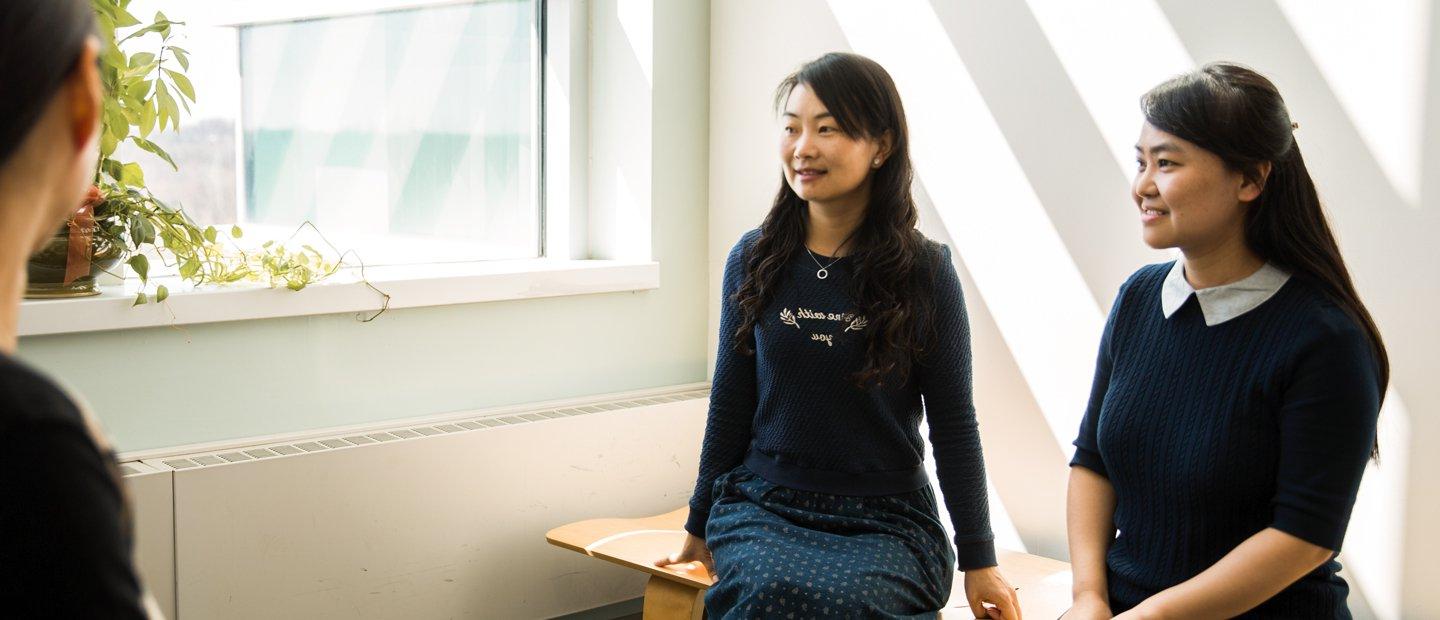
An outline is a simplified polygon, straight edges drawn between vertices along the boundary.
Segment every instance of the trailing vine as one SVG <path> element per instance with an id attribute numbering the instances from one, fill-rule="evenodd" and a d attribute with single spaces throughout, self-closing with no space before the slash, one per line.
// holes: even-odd
<path id="1" fill-rule="evenodd" d="M 182 116 L 188 115 L 197 95 L 186 73 L 190 66 L 189 52 L 172 41 L 184 22 L 172 21 L 159 11 L 147 25 L 127 11 L 131 0 L 92 0 L 101 36 L 100 73 L 104 90 L 99 160 L 91 200 L 97 235 L 126 248 L 129 266 L 142 281 L 133 305 L 165 301 L 171 292 L 162 284 L 150 289 L 151 264 L 147 249 L 191 285 L 226 285 L 244 281 L 264 283 L 273 288 L 283 287 L 296 292 L 339 273 L 348 257 L 356 260 L 361 281 L 384 299 L 380 310 L 364 321 L 372 320 L 388 308 L 390 297 L 365 279 L 363 262 L 353 251 L 341 252 L 310 222 L 305 222 L 284 242 L 269 240 L 248 251 L 236 242 L 245 235 L 237 224 L 223 234 L 213 226 L 199 226 L 181 207 L 173 207 L 147 190 L 143 170 L 139 162 L 124 162 L 117 158 L 118 147 L 127 142 L 179 169 L 171 155 L 149 138 L 156 132 L 178 131 Z M 307 228 L 323 241 L 329 254 L 309 244 L 290 245 Z M 158 38 L 158 45 L 128 54 L 120 46 L 131 41 L 154 43 Z"/>

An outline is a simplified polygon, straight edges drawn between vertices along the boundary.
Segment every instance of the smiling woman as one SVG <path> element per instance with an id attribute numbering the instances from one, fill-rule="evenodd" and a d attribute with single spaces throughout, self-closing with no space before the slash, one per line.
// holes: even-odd
<path id="1" fill-rule="evenodd" d="M 1217 255 L 1226 255 L 1245 244 L 1245 212 L 1248 204 L 1256 199 L 1271 168 L 1271 162 L 1260 162 L 1250 174 L 1230 166 L 1218 155 L 1146 123 L 1136 148 L 1138 157 L 1133 196 L 1141 212 L 1142 234 L 1145 242 L 1153 248 L 1181 248 L 1189 261 L 1204 261 Z M 1233 266 L 1241 275 L 1253 273 L 1262 262 L 1254 253 L 1240 252 Z M 1195 282 L 1201 288 L 1239 279 L 1235 273 L 1208 273 L 1216 282 Z"/>
<path id="2" fill-rule="evenodd" d="M 992 604 L 1009 618 L 1018 618 L 1017 596 L 997 570 L 981 450 L 971 393 L 968 318 L 950 250 L 918 233 L 904 110 L 892 78 L 877 62 L 854 54 L 831 53 L 809 63 L 783 81 L 777 91 L 781 183 L 766 221 L 735 244 L 725 267 L 719 348 L 700 463 L 682 550 L 658 563 L 711 562 L 717 581 L 705 597 L 711 617 L 810 615 L 882 617 L 932 614 L 947 602 L 956 564 L 965 572 L 965 592 L 973 610 Z M 941 487 L 956 533 L 952 546 L 938 517 L 938 500 L 923 466 L 922 416 L 928 419 Z"/>
<path id="3" fill-rule="evenodd" d="M 871 171 L 880 167 L 890 152 L 893 133 L 888 131 L 871 139 L 855 139 L 841 130 L 834 116 L 811 89 L 798 83 L 790 92 L 784 106 L 780 156 L 785 177 L 792 191 L 802 199 L 827 210 L 842 210 L 856 206 L 835 203 L 868 199 L 871 186 Z M 839 248 L 829 254 L 840 255 Z"/>
<path id="4" fill-rule="evenodd" d="M 1075 599 L 1069 620 L 1112 617 L 1264 617 L 1349 618 L 1346 583 L 1334 558 L 1344 538 L 1368 456 L 1374 453 L 1378 410 L 1388 382 L 1388 359 L 1378 331 L 1355 292 L 1294 135 L 1294 125 L 1276 87 L 1262 75 L 1238 65 L 1215 63 L 1158 85 L 1141 99 L 1146 118 L 1137 147 L 1138 167 L 1132 190 L 1147 245 L 1181 250 L 1179 261 L 1142 267 L 1121 287 L 1102 337 L 1090 403 L 1078 433 L 1070 480 L 1068 519 Z"/>

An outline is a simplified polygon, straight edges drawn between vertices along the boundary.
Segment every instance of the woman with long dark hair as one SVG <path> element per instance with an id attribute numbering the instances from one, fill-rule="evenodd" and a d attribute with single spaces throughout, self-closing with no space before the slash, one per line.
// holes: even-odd
<path id="1" fill-rule="evenodd" d="M 1102 338 L 1090 403 L 1076 440 L 1069 487 L 1068 519 L 1075 603 L 1067 618 L 1164 617 L 1349 618 L 1346 586 L 1334 557 L 1341 545 L 1367 460 L 1375 453 L 1376 421 L 1388 378 L 1388 357 L 1375 323 L 1356 293 L 1296 141 L 1296 128 L 1276 87 L 1262 75 L 1235 64 L 1214 63 L 1156 86 L 1141 99 L 1145 119 L 1137 149 L 1138 171 L 1132 188 L 1146 244 L 1156 248 L 1180 248 L 1178 261 L 1141 268 L 1120 289 Z"/>
<path id="2" fill-rule="evenodd" d="M 949 599 L 956 561 L 965 574 L 965 590 L 976 617 L 993 617 L 1020 618 L 1015 593 L 998 573 L 990 527 L 981 446 L 972 402 L 968 324 L 958 278 L 948 250 L 918 233 L 905 114 L 892 79 L 876 62 L 854 54 L 832 53 L 806 64 L 782 82 L 775 96 L 781 119 L 780 158 L 783 174 L 775 202 L 760 228 L 745 234 L 731 251 L 725 268 L 719 346 L 708 419 L 683 550 L 657 563 L 704 562 L 717 577 L 704 602 L 714 618 L 810 616 L 889 617 L 932 615 Z M 937 503 L 923 465 L 922 415 L 928 419 L 941 488 L 955 528 L 954 550 L 939 521 Z"/>
<path id="3" fill-rule="evenodd" d="M 146 614 L 142 589 L 132 565 L 128 514 L 113 453 L 79 405 L 47 378 L 13 358 L 21 293 L 25 290 L 25 260 L 80 206 L 97 166 L 101 88 L 96 63 L 99 42 L 90 2 L 83 0 L 5 0 L 0 3 L 0 469 L 0 616 L 23 618 L 143 618 Z"/>

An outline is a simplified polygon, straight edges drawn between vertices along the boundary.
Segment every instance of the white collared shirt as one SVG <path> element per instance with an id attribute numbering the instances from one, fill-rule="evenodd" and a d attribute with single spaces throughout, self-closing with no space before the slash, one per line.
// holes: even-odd
<path id="1" fill-rule="evenodd" d="M 1185 278 L 1183 260 L 1177 259 L 1162 285 L 1161 302 L 1163 315 L 1168 319 L 1193 295 L 1197 297 L 1206 325 L 1214 326 L 1238 317 L 1258 307 L 1275 294 L 1288 280 L 1291 274 L 1267 262 L 1259 270 L 1243 279 L 1227 284 L 1196 291 Z"/>

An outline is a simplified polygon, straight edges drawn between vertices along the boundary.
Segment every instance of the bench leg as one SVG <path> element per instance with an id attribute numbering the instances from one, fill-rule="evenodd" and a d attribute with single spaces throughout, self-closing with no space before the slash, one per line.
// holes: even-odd
<path id="1" fill-rule="evenodd" d="M 657 576 L 651 576 L 646 585 L 643 603 L 643 620 L 701 620 L 704 611 L 703 590 L 698 589 Z"/>

